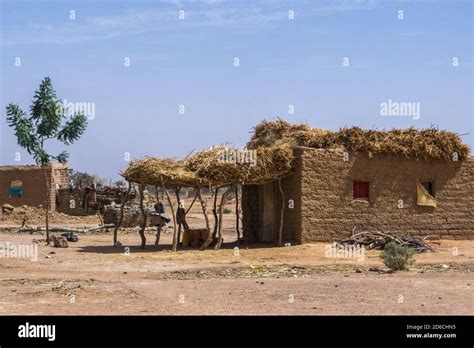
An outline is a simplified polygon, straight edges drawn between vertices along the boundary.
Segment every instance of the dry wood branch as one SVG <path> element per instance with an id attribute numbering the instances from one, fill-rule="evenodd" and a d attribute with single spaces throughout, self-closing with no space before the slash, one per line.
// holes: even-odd
<path id="1" fill-rule="evenodd" d="M 144 185 L 140 184 L 139 188 L 140 200 L 140 208 L 142 216 L 142 224 L 140 229 L 139 232 L 141 239 L 141 248 L 144 249 L 146 245 L 145 228 L 146 228 L 147 216 L 144 206 L 143 199 L 144 201 Z"/>
<path id="2" fill-rule="evenodd" d="M 368 249 L 384 249 L 386 244 L 392 242 L 409 247 L 417 252 L 422 252 L 433 251 L 432 247 L 426 243 L 425 239 L 429 236 L 424 237 L 407 235 L 403 236 L 395 236 L 379 231 L 373 232 L 362 232 L 356 233 L 351 236 L 350 237 L 340 241 L 339 244 L 346 245 L 351 245 L 358 244 Z"/>
<path id="3" fill-rule="evenodd" d="M 218 225 L 219 219 L 217 212 L 217 200 L 218 196 L 219 188 L 216 188 L 215 191 L 213 203 L 213 208 L 212 210 L 214 218 L 214 225 L 212 237 L 213 237 L 214 240 L 217 236 Z"/>
<path id="4" fill-rule="evenodd" d="M 204 201 L 201 194 L 201 190 L 199 187 L 198 192 L 198 198 L 200 202 L 202 209 L 203 214 L 205 219 L 207 232 L 208 232 L 206 241 L 201 246 L 200 250 L 204 250 L 205 249 L 210 245 L 213 239 L 212 236 L 210 228 L 210 224 L 209 219 L 207 213 L 207 201 Z"/>
<path id="5" fill-rule="evenodd" d="M 122 197 L 121 202 L 119 219 L 114 229 L 113 236 L 113 238 L 114 246 L 117 241 L 117 236 L 118 230 L 120 227 L 123 221 L 124 215 L 124 209 L 129 197 L 131 190 L 132 185 L 129 181 L 128 184 L 128 188 L 126 194 Z"/>
<path id="6" fill-rule="evenodd" d="M 195 202 L 197 198 L 199 193 L 198 192 L 199 188 L 197 188 L 196 191 L 195 196 L 192 202 L 188 208 L 185 213 L 185 215 L 188 214 L 188 213 L 191 209 Z"/>
<path id="7" fill-rule="evenodd" d="M 215 247 L 215 249 L 220 249 L 221 246 L 223 241 L 222 230 L 223 211 L 224 205 L 230 192 L 232 191 L 233 187 L 234 186 L 230 186 L 223 194 L 221 198 L 221 202 L 219 208 L 219 221 L 218 226 L 217 241 Z"/>
<path id="8" fill-rule="evenodd" d="M 239 215 L 240 217 L 239 206 L 239 189 L 238 185 L 236 185 L 235 190 L 235 206 L 236 220 L 236 224 L 237 240 L 240 240 L 240 233 L 239 224 L 240 220 Z"/>
<path id="9" fill-rule="evenodd" d="M 173 221 L 173 226 L 174 230 L 173 232 L 172 249 L 173 251 L 177 251 L 177 233 L 176 216 L 172 202 L 167 188 L 166 187 L 165 183 L 164 182 L 162 186 L 166 195 L 169 206 L 172 213 Z"/>

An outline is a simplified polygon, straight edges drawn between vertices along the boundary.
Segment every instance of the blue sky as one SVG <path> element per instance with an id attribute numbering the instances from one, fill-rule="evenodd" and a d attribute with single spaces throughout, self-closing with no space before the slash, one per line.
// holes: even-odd
<path id="1" fill-rule="evenodd" d="M 5 122 L 5 106 L 13 101 L 28 110 L 34 91 L 45 76 L 50 76 L 59 97 L 72 102 L 89 102 L 95 104 L 95 118 L 91 120 L 84 136 L 69 148 L 71 167 L 107 178 L 118 178 L 118 172 L 126 167 L 125 152 L 133 158 L 158 155 L 182 157 L 194 150 L 225 142 L 243 146 L 249 138 L 252 127 L 261 121 L 279 116 L 291 122 L 306 122 L 313 126 L 330 129 L 355 125 L 366 128 L 389 129 L 395 127 L 425 128 L 433 125 L 463 134 L 462 139 L 472 147 L 474 143 L 473 104 L 473 5 L 471 1 L 153 1 L 16 1 L 0 0 L 1 8 L 1 78 L 0 105 L 3 116 L 0 120 L 0 164 L 32 164 L 28 155 L 16 145 L 16 140 Z M 389 100 L 420 103 L 421 118 L 381 116 L 380 104 Z M 62 148 L 53 143 L 47 149 L 59 153 Z M 123 66 L 125 57 L 130 58 L 130 67 Z M 21 161 L 15 161 L 15 152 L 21 152 Z M 21 58 L 21 66 L 15 66 L 15 58 Z M 343 66 L 343 58 L 349 58 L 349 66 Z M 288 19 L 290 10 L 294 10 L 294 19 Z M 294 114 L 289 114 L 289 105 L 294 105 Z M 453 68 L 453 58 L 457 58 L 459 65 Z M 185 113 L 180 115 L 180 105 L 184 105 Z M 185 19 L 179 19 L 180 11 L 184 11 Z M 70 19 L 71 10 L 75 11 L 75 19 Z M 234 66 L 236 56 L 240 65 Z"/>

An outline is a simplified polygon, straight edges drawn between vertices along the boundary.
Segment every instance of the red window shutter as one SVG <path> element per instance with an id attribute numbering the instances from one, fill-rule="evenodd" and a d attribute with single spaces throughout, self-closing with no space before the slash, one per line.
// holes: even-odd
<path id="1" fill-rule="evenodd" d="M 353 184 L 353 198 L 368 198 L 369 196 L 369 182 L 365 181 L 354 181 Z"/>

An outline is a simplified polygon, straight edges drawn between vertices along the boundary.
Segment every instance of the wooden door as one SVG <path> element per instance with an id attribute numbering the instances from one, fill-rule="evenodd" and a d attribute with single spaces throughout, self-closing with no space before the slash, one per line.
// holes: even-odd
<path id="1" fill-rule="evenodd" d="M 268 183 L 260 186 L 260 199 L 262 211 L 262 219 L 260 235 L 260 241 L 268 242 L 269 241 L 274 241 L 275 237 L 275 224 L 274 207 L 275 203 L 274 198 L 274 192 L 273 183 Z"/>

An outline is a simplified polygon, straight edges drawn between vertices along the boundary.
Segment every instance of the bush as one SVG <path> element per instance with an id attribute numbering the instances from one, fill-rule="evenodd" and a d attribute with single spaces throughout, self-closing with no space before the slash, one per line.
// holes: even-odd
<path id="1" fill-rule="evenodd" d="M 412 258 L 414 254 L 413 250 L 405 246 L 393 242 L 389 242 L 385 247 L 384 251 L 380 255 L 380 257 L 383 261 L 385 266 L 389 268 L 392 271 L 403 270 L 407 270 L 412 263 L 413 262 Z"/>
<path id="2" fill-rule="evenodd" d="M 232 210 L 230 208 L 224 207 L 223 212 L 223 214 L 228 214 L 232 213 Z"/>

